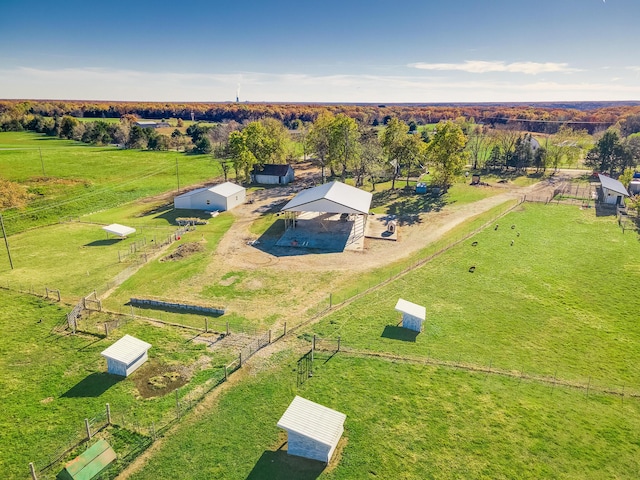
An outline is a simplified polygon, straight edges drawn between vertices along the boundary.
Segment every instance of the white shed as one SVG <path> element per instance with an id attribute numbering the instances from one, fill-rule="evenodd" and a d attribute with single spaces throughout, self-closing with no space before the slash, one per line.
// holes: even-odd
<path id="1" fill-rule="evenodd" d="M 149 359 L 147 353 L 152 345 L 127 334 L 102 352 L 101 353 L 107 360 L 108 373 L 127 377 Z"/>
<path id="2" fill-rule="evenodd" d="M 296 396 L 278 422 L 277 426 L 287 431 L 288 437 L 288 454 L 294 455 L 329 463 L 344 430 L 343 426 L 347 415 L 301 397 Z"/>
<path id="3" fill-rule="evenodd" d="M 619 181 L 601 174 L 598 174 L 602 189 L 602 199 L 604 203 L 615 205 L 624 205 L 624 197 L 628 197 L 629 193 L 623 185 Z"/>
<path id="4" fill-rule="evenodd" d="M 189 209 L 209 211 L 227 211 L 245 202 L 246 196 L 246 189 L 239 185 L 230 182 L 226 182 L 209 188 L 201 188 L 185 193 L 174 198 L 174 207 L 177 209 Z"/>
<path id="5" fill-rule="evenodd" d="M 122 238 L 126 238 L 126 236 L 135 233 L 136 229 L 132 227 L 129 227 L 114 223 L 101 228 L 107 232 L 113 234 Z"/>
<path id="6" fill-rule="evenodd" d="M 403 299 L 399 299 L 395 307 L 395 310 L 400 312 L 403 314 L 402 323 L 402 327 L 418 332 L 421 332 L 422 328 L 422 323 L 424 322 L 426 315 L 426 308 Z"/>

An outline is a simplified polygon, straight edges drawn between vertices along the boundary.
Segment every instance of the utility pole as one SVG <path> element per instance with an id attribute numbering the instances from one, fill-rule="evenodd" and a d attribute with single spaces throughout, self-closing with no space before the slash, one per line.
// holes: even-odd
<path id="1" fill-rule="evenodd" d="M 14 269 L 8 241 L 5 229 L 2 215 L 0 213 L 0 224 L 8 255 L 10 266 L 12 270 Z"/>
<path id="2" fill-rule="evenodd" d="M 179 171 L 179 169 L 178 158 L 176 158 L 176 171 L 177 181 L 177 185 L 178 195 L 180 191 Z"/>
<path id="3" fill-rule="evenodd" d="M 40 158 L 41 162 L 42 170 L 43 177 L 46 177 L 46 175 L 43 160 L 41 149 L 42 148 L 39 148 Z"/>

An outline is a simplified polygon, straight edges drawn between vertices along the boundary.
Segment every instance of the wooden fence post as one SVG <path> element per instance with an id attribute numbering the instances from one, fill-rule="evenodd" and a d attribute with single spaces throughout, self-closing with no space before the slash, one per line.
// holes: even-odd
<path id="1" fill-rule="evenodd" d="M 228 336 L 230 332 L 229 329 L 229 323 L 227 320 L 226 325 L 226 336 Z"/>
<path id="2" fill-rule="evenodd" d="M 287 330 L 287 323 L 285 320 L 284 325 L 284 331 L 283 336 L 286 336 Z"/>
<path id="3" fill-rule="evenodd" d="M 108 403 L 106 403 L 106 414 L 107 424 L 110 425 L 111 425 L 111 415 L 110 404 Z"/>
<path id="4" fill-rule="evenodd" d="M 180 419 L 180 415 L 179 400 L 179 393 L 177 388 L 175 391 L 176 409 L 176 418 L 179 419 Z"/>
<path id="5" fill-rule="evenodd" d="M 338 353 L 340 350 L 341 338 L 342 337 L 338 336 L 337 345 L 337 349 Z"/>
<path id="6" fill-rule="evenodd" d="M 272 336 L 272 332 L 270 329 L 268 332 L 268 342 L 270 345 Z"/>
<path id="7" fill-rule="evenodd" d="M 225 365 L 224 370 L 224 376 L 226 382 L 228 378 L 228 366 Z"/>
<path id="8" fill-rule="evenodd" d="M 106 322 L 104 323 L 105 333 L 105 337 L 108 338 L 109 334 L 109 329 L 108 322 Z"/>
<path id="9" fill-rule="evenodd" d="M 31 461 L 29 464 L 30 472 L 32 480 L 37 480 L 37 477 L 34 464 Z"/>
<path id="10" fill-rule="evenodd" d="M 242 367 L 242 352 L 240 352 L 239 355 L 239 367 Z"/>
<path id="11" fill-rule="evenodd" d="M 208 323 L 208 318 L 206 317 L 204 318 L 205 328 L 205 333 L 208 333 L 209 332 Z"/>
<path id="12" fill-rule="evenodd" d="M 84 423 L 85 421 L 85 425 L 87 436 L 87 440 L 91 440 L 92 437 L 91 432 L 89 420 L 85 418 Z"/>
<path id="13" fill-rule="evenodd" d="M 314 356 L 316 344 L 316 336 L 314 333 L 312 341 L 311 358 L 312 363 L 314 360 Z"/>

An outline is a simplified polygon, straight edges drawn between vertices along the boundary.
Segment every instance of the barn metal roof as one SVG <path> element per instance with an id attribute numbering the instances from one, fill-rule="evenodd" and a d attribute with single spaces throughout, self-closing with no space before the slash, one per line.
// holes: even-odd
<path id="1" fill-rule="evenodd" d="M 245 188 L 241 186 L 231 182 L 227 182 L 213 186 L 209 190 L 222 196 L 227 197 L 241 192 L 245 190 Z"/>
<path id="2" fill-rule="evenodd" d="M 629 196 L 628 192 L 621 182 L 602 174 L 598 174 L 598 177 L 601 183 L 602 187 L 620 194 L 627 196 Z"/>
<path id="3" fill-rule="evenodd" d="M 403 299 L 399 299 L 394 309 L 400 312 L 406 313 L 414 317 L 416 317 L 422 320 L 425 320 L 426 314 L 426 308 Z"/>
<path id="4" fill-rule="evenodd" d="M 281 211 L 313 212 L 334 213 L 345 213 L 368 214 L 373 194 L 337 181 L 333 181 L 325 184 L 302 191 L 286 204 Z"/>
<path id="5" fill-rule="evenodd" d="M 334 410 L 298 396 L 296 396 L 280 419 L 277 425 L 280 428 L 297 433 L 323 444 L 333 446 L 338 442 L 342 433 L 346 415 Z"/>
<path id="6" fill-rule="evenodd" d="M 135 233 L 136 229 L 131 227 L 129 227 L 114 223 L 109 225 L 102 228 L 109 233 L 122 237 L 126 237 L 128 235 Z"/>
<path id="7" fill-rule="evenodd" d="M 290 168 L 290 164 L 265 164 L 263 165 L 254 165 L 252 173 L 259 175 L 276 176 L 286 176 Z"/>
<path id="8" fill-rule="evenodd" d="M 106 349 L 100 353 L 103 356 L 124 363 L 128 365 L 147 351 L 152 345 L 148 343 L 127 334 L 126 335 Z"/>
<path id="9" fill-rule="evenodd" d="M 219 184 L 212 187 L 206 187 L 200 188 L 187 192 L 174 198 L 183 198 L 191 196 L 208 190 L 224 197 L 229 197 L 246 189 L 239 185 L 235 184 L 231 182 L 224 182 L 226 183 Z"/>

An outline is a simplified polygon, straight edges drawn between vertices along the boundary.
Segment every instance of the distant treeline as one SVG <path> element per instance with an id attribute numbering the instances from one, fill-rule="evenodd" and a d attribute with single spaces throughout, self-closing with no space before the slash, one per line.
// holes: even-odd
<path id="1" fill-rule="evenodd" d="M 120 118 L 128 114 L 147 119 L 163 119 L 176 118 L 184 120 L 245 123 L 265 118 L 275 118 L 291 129 L 296 129 L 303 123 L 313 122 L 321 112 L 341 113 L 355 119 L 359 124 L 376 126 L 387 123 L 390 118 L 397 118 L 407 123 L 432 124 L 444 120 L 463 118 L 492 126 L 504 124 L 520 124 L 522 130 L 543 133 L 555 133 L 563 124 L 577 130 L 585 130 L 591 133 L 598 130 L 603 130 L 631 115 L 640 114 L 640 106 L 636 103 L 619 103 L 531 104 L 509 104 L 389 105 L 249 103 L 182 103 L 116 102 L 22 100 L 1 100 L 0 105 L 0 122 L 5 125 L 12 120 L 22 119 L 25 114 L 53 118 L 65 116 L 98 118 Z"/>

